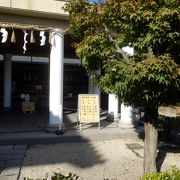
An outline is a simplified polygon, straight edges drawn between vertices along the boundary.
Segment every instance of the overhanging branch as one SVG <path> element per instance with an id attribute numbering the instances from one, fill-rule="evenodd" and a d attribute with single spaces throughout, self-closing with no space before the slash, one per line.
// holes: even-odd
<path id="1" fill-rule="evenodd" d="M 120 48 L 118 44 L 117 45 L 117 41 L 116 43 L 112 36 L 110 32 L 105 24 L 103 24 L 104 28 L 105 31 L 110 41 L 114 43 L 116 48 L 116 52 L 122 55 L 124 61 L 127 65 L 130 61 L 130 59 L 122 49 L 123 48 Z"/>

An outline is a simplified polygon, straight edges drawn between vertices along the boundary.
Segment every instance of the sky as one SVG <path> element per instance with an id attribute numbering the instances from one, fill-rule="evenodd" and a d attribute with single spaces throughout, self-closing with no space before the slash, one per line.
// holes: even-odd
<path id="1" fill-rule="evenodd" d="M 97 0 L 89 0 L 90 3 L 97 2 L 99 1 Z"/>

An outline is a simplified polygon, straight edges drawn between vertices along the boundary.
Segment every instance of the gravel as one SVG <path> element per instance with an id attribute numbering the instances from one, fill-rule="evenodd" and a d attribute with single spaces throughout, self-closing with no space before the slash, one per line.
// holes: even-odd
<path id="1" fill-rule="evenodd" d="M 46 174 L 51 175 L 55 172 L 60 172 L 65 175 L 71 172 L 75 174 L 79 175 L 79 180 L 102 180 L 106 179 L 113 180 L 134 180 L 139 179 L 139 177 L 143 172 L 143 142 L 140 140 L 117 140 L 99 141 L 92 141 L 81 143 L 63 143 L 51 145 L 38 145 L 30 146 L 26 153 L 22 168 L 21 167 L 20 180 L 21 180 L 25 177 L 29 177 L 34 179 L 38 178 L 42 178 L 46 176 Z M 172 165 L 176 165 L 180 169 L 180 153 L 167 152 L 160 160 L 161 169 L 166 169 L 171 168 Z M 128 144 L 132 144 L 137 143 L 141 146 L 136 146 L 141 148 L 135 148 L 133 149 L 129 148 Z"/>

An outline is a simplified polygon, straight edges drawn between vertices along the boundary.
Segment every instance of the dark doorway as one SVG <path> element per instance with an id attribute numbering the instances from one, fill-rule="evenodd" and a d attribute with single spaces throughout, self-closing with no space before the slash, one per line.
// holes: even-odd
<path id="1" fill-rule="evenodd" d="M 13 62 L 12 69 L 12 106 L 13 110 L 17 110 L 17 111 L 21 109 L 21 102 L 25 100 L 24 96 L 28 95 L 30 99 L 29 101 L 35 102 L 35 110 L 38 111 L 44 109 L 48 110 L 49 94 L 49 63 L 24 62 L 20 63 L 21 62 Z"/>

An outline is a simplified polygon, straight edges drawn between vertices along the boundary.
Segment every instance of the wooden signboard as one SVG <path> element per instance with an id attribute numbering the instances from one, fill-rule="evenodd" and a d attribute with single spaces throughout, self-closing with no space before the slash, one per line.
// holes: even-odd
<path id="1" fill-rule="evenodd" d="M 99 129 L 100 127 L 100 123 L 99 106 L 99 99 L 98 95 L 94 94 L 79 94 L 78 99 L 78 120 L 80 123 L 80 131 L 81 129 L 81 123 L 90 123 L 94 122 L 95 123 L 99 123 Z"/>

